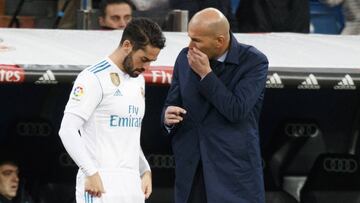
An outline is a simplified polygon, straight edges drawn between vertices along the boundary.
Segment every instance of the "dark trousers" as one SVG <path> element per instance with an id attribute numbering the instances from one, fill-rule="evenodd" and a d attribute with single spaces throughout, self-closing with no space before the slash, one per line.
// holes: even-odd
<path id="1" fill-rule="evenodd" d="M 188 203 L 207 203 L 206 193 L 204 179 L 203 173 L 203 169 L 201 161 L 200 161 L 196 171 L 192 186 L 192 188 L 190 192 L 190 197 L 189 195 Z"/>

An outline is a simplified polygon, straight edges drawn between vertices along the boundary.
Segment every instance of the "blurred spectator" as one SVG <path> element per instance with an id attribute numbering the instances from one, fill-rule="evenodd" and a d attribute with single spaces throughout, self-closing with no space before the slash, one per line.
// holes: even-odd
<path id="1" fill-rule="evenodd" d="M 225 15 L 228 20 L 230 24 L 231 31 L 233 32 L 237 32 L 238 30 L 237 22 L 235 16 L 233 15 L 231 6 L 232 4 L 230 0 L 195 0 L 191 1 L 177 0 L 169 0 L 170 2 L 170 8 L 173 9 L 189 10 L 189 15 L 188 19 L 191 19 L 194 14 L 199 11 L 205 8 L 211 7 L 215 8 L 219 10 Z"/>
<path id="2" fill-rule="evenodd" d="M 239 26 L 239 32 L 288 32 L 309 33 L 310 21 L 309 0 L 241 0 L 236 14 Z"/>
<path id="3" fill-rule="evenodd" d="M 76 28 L 77 10 L 80 9 L 80 0 L 59 0 L 58 3 L 58 17 L 59 21 L 57 25 L 55 25 L 55 28 L 66 29 L 74 29 Z"/>
<path id="4" fill-rule="evenodd" d="M 360 33 L 360 0 L 320 0 L 320 2 L 324 3 L 330 6 L 336 6 L 342 4 L 343 4 L 343 8 L 345 17 L 345 27 L 342 32 L 341 34 L 348 35 L 359 35 Z"/>
<path id="5" fill-rule="evenodd" d="M 20 183 L 19 174 L 18 176 L 19 170 L 18 166 L 15 162 L 7 160 L 0 160 L 0 203 L 31 203 L 33 202 L 31 198 L 27 195 L 25 194 L 24 189 L 20 186 L 19 181 Z"/>
<path id="6" fill-rule="evenodd" d="M 99 9 L 100 13 L 99 18 L 99 24 L 102 29 L 124 29 L 127 24 L 131 21 L 132 17 L 133 10 L 137 10 L 134 4 L 129 0 L 103 0 L 100 4 Z"/>
<path id="7" fill-rule="evenodd" d="M 169 7 L 169 0 L 132 0 L 132 1 L 135 5 L 137 9 L 137 10 L 141 11 L 156 10 L 154 9 L 161 10 L 167 10 Z"/>
<path id="8" fill-rule="evenodd" d="M 0 163 L 0 201 L 1 203 L 10 202 L 17 195 L 17 191 L 19 186 L 18 167 L 15 163 L 5 161 Z"/>

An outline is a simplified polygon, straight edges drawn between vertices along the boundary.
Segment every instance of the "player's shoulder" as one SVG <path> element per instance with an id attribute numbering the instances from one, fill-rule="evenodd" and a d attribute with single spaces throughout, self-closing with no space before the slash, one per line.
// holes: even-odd
<path id="1" fill-rule="evenodd" d="M 108 71 L 112 65 L 111 64 L 107 59 L 105 59 L 93 65 L 86 68 L 83 72 L 86 72 L 87 74 L 100 75 Z"/>

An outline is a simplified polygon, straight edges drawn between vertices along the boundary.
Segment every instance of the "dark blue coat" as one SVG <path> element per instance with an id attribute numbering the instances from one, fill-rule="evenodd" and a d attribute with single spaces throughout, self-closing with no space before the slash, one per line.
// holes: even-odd
<path id="1" fill-rule="evenodd" d="M 267 76 L 268 62 L 266 56 L 253 47 L 238 43 L 232 34 L 230 47 L 225 61 L 216 67 L 212 66 L 213 71 L 200 81 L 199 76 L 190 68 L 187 58 L 187 47 L 181 51 L 175 63 L 171 86 L 165 104 L 165 108 L 170 105 L 179 106 L 187 110 L 183 121 L 171 130 L 172 142 L 172 147 L 176 162 L 175 197 L 175 203 L 186 203 L 190 193 L 194 175 L 200 159 L 202 161 L 204 178 L 208 203 L 245 203 L 252 202 L 260 203 L 264 202 L 264 187 L 262 171 L 262 165 L 259 142 L 259 133 L 258 126 L 259 116 L 264 96 L 265 85 Z"/>

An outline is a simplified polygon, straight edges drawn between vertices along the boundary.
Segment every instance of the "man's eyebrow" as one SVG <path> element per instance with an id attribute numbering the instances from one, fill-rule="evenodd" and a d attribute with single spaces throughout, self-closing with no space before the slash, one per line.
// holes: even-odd
<path id="1" fill-rule="evenodd" d="M 155 61 L 156 59 L 157 58 L 153 59 L 150 59 L 145 56 L 143 56 L 142 59 L 148 61 Z"/>
<path id="2" fill-rule="evenodd" d="M 195 42 L 201 41 L 197 38 L 195 37 L 191 37 L 189 38 L 193 41 L 197 41 Z"/>

